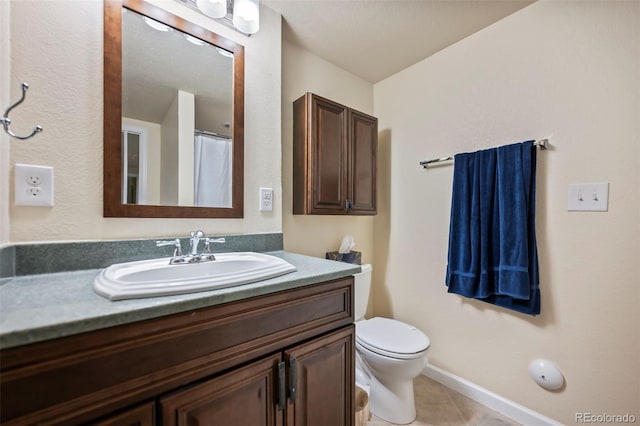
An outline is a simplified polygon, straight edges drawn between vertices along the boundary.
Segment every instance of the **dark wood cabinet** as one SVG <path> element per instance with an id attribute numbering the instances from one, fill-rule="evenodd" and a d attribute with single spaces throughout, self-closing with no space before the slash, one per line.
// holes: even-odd
<path id="1" fill-rule="evenodd" d="M 349 110 L 350 153 L 349 158 L 350 171 L 349 176 L 350 182 L 349 186 L 351 191 L 349 196 L 350 204 L 349 212 L 355 214 L 376 214 L 376 187 L 377 177 L 376 173 L 377 151 L 377 119 L 363 113 L 353 110 Z"/>
<path id="2" fill-rule="evenodd" d="M 282 357 L 278 354 L 253 363 L 248 366 L 209 380 L 203 383 L 162 398 L 159 403 L 162 411 L 162 424 L 168 426 L 213 425 L 234 425 L 275 426 L 281 424 L 282 415 L 275 405 L 275 394 L 278 388 L 277 369 Z"/>
<path id="3" fill-rule="evenodd" d="M 371 116 L 317 95 L 308 92 L 293 103 L 293 214 L 333 214 L 372 215 L 376 214 L 376 189 L 377 119 Z"/>
<path id="4" fill-rule="evenodd" d="M 191 425 L 195 424 L 254 425 L 353 425 L 355 335 L 353 320 L 353 276 L 294 289 L 39 343 L 0 350 L 0 422 L 4 425 L 59 424 L 126 425 Z"/>
<path id="5" fill-rule="evenodd" d="M 109 416 L 108 417 L 98 421 L 90 423 L 93 426 L 155 426 L 155 406 L 154 402 L 151 402 L 126 410 L 120 413 Z"/>
<path id="6" fill-rule="evenodd" d="M 352 328 L 337 332 L 300 346 L 285 351 L 285 358 L 289 368 L 290 391 L 293 388 L 293 394 L 290 393 L 287 402 L 287 426 L 324 426 L 328 425 L 347 426 L 352 424 L 354 415 L 355 387 L 349 384 L 355 383 L 354 344 L 355 332 Z"/>
<path id="7" fill-rule="evenodd" d="M 161 398 L 159 402 L 162 413 L 162 424 L 168 426 L 210 425 L 293 426 L 348 426 L 353 424 L 354 377 L 353 352 L 354 328 L 350 327 L 291 348 L 197 385 Z"/>

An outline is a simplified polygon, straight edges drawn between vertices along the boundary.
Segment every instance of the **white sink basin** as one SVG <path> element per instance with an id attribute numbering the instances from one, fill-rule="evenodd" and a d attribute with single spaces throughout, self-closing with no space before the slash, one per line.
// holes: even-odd
<path id="1" fill-rule="evenodd" d="M 296 271 L 296 267 L 280 258 L 266 254 L 251 252 L 215 253 L 216 260 L 198 263 L 169 265 L 170 258 L 163 258 L 114 264 L 105 269 L 95 278 L 93 287 L 97 293 L 111 300 L 118 300 L 134 298 L 144 298 L 196 292 L 241 285 L 271 278 Z"/>

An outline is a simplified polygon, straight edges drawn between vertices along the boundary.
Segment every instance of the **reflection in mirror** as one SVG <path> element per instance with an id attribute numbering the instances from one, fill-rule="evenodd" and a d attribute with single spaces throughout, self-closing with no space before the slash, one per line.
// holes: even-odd
<path id="1" fill-rule="evenodd" d="M 151 128 L 158 128 L 157 138 L 148 138 L 147 176 L 153 178 L 142 180 L 140 174 L 129 173 L 127 180 L 123 180 L 123 202 L 135 204 L 149 204 L 218 207 L 231 207 L 232 142 L 230 132 L 233 96 L 233 54 L 227 51 L 140 14 L 123 9 L 122 28 L 122 105 L 123 123 L 134 123 L 146 132 Z M 146 192 L 155 195 L 150 197 L 126 197 L 136 186 L 139 194 Z M 136 178 L 137 185 L 131 183 Z"/>
<path id="2" fill-rule="evenodd" d="M 230 138 L 217 135 L 213 133 L 196 130 L 195 144 L 194 185 L 194 197 L 195 205 L 199 206 L 222 207 L 231 207 L 232 195 L 232 146 Z"/>
<path id="3" fill-rule="evenodd" d="M 147 179 L 148 175 L 146 166 L 148 158 L 146 140 L 147 129 L 143 127 L 136 127 L 123 125 L 122 135 L 123 169 L 123 204 L 145 204 L 147 199 L 147 195 L 148 188 Z"/>
<path id="4" fill-rule="evenodd" d="M 124 0 L 124 6 L 117 0 L 106 0 L 105 6 L 105 216 L 158 217 L 242 217 L 243 193 L 243 98 L 244 50 L 241 46 L 140 0 Z M 118 138 L 114 142 L 116 116 L 120 125 Z"/>

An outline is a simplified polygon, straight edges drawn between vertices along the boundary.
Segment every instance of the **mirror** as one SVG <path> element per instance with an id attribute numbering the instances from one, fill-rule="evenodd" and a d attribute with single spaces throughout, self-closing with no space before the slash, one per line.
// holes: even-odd
<path id="1" fill-rule="evenodd" d="M 244 47 L 141 0 L 104 0 L 104 68 L 104 217 L 121 217 L 243 218 Z"/>

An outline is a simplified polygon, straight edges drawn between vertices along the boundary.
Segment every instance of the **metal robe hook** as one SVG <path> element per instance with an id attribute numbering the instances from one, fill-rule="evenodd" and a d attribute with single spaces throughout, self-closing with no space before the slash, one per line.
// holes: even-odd
<path id="1" fill-rule="evenodd" d="M 26 136 L 19 136 L 13 133 L 9 128 L 9 126 L 11 123 L 9 116 L 10 111 L 16 107 L 24 101 L 26 96 L 26 92 L 29 87 L 27 83 L 22 83 L 21 87 L 22 89 L 22 95 L 20 99 L 6 110 L 3 117 L 0 120 L 1 121 L 5 131 L 7 133 L 12 137 L 20 140 L 24 140 L 28 139 L 32 137 L 43 130 L 42 126 L 38 125 L 34 127 L 32 133 Z"/>

